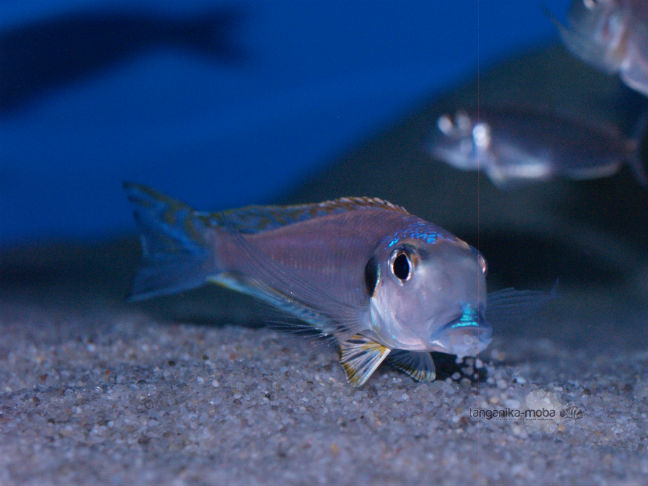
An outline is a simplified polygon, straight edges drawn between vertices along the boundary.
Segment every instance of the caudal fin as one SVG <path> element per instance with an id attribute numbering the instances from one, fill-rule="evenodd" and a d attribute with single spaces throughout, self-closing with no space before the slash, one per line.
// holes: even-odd
<path id="1" fill-rule="evenodd" d="M 143 254 L 142 263 L 134 281 L 128 300 L 140 300 L 186 290 L 200 286 L 206 282 L 206 278 L 215 273 L 212 254 L 205 238 L 207 233 L 205 224 L 188 205 L 156 192 L 147 187 L 124 181 L 124 188 L 133 207 L 134 216 L 139 228 Z"/>

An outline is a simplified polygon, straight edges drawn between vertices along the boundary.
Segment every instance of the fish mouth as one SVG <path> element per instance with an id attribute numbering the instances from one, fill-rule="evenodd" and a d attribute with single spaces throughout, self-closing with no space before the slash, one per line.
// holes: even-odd
<path id="1" fill-rule="evenodd" d="M 474 356 L 485 349 L 491 341 L 492 335 L 492 326 L 485 319 L 482 313 L 464 311 L 461 316 L 445 325 L 440 330 L 436 332 L 431 342 L 434 351 L 456 355 L 461 358 L 465 356 Z"/>

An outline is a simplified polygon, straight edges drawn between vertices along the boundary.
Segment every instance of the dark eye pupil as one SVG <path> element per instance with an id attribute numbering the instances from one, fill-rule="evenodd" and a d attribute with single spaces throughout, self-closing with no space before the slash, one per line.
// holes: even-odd
<path id="1" fill-rule="evenodd" d="M 408 278 L 410 271 L 410 265 L 409 260 L 405 253 L 401 253 L 401 254 L 397 256 L 393 262 L 392 269 L 395 276 L 401 280 L 405 280 Z"/>

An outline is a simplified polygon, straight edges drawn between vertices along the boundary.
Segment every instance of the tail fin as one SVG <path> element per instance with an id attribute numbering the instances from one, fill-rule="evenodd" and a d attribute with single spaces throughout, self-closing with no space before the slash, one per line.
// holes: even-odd
<path id="1" fill-rule="evenodd" d="M 642 155 L 646 133 L 648 126 L 648 111 L 645 111 L 639 118 L 635 125 L 632 138 L 630 140 L 631 149 L 627 157 L 628 163 L 636 179 L 644 188 L 648 188 L 648 179 L 642 158 Z"/>
<path id="2" fill-rule="evenodd" d="M 187 205 L 140 185 L 126 182 L 123 184 L 129 200 L 133 206 L 135 219 L 139 228 L 143 255 L 142 264 L 136 276 L 128 300 L 134 301 L 177 292 L 197 287 L 205 283 L 207 277 L 216 272 L 211 251 L 205 238 L 206 230 L 204 222 L 196 216 L 195 211 Z"/>

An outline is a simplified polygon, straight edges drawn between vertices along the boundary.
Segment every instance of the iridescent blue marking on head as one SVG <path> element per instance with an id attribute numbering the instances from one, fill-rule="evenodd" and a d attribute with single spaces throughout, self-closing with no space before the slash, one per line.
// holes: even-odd
<path id="1" fill-rule="evenodd" d="M 429 244 L 434 244 L 439 238 L 443 238 L 443 235 L 436 231 L 431 229 L 429 224 L 425 222 L 420 221 L 413 223 L 406 228 L 393 234 L 391 241 L 388 243 L 388 247 L 391 248 L 396 245 L 402 240 L 407 239 L 416 239 L 421 240 Z"/>
<path id="2" fill-rule="evenodd" d="M 470 327 L 475 327 L 479 326 L 478 319 L 479 321 L 479 317 L 477 312 L 471 304 L 461 302 L 461 306 L 463 314 L 458 321 L 451 325 L 451 328 Z"/>

